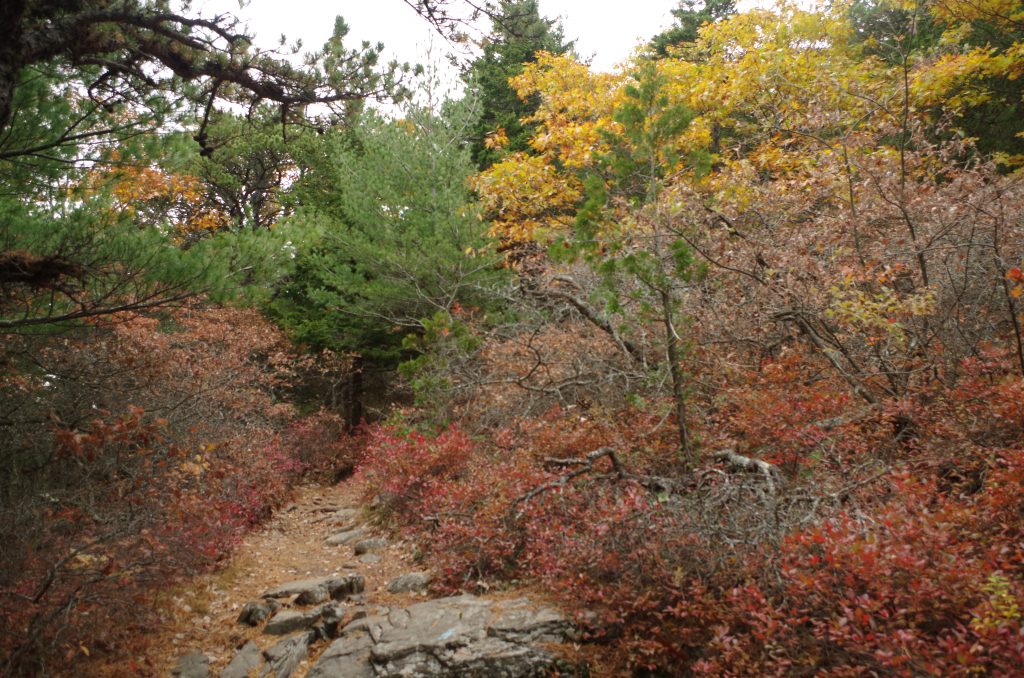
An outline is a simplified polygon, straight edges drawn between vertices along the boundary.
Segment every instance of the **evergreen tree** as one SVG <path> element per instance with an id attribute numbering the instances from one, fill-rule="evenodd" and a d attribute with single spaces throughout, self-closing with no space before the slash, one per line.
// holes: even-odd
<path id="1" fill-rule="evenodd" d="M 536 0 L 502 0 L 499 7 L 500 15 L 494 22 L 491 34 L 485 39 L 481 56 L 470 65 L 462 77 L 479 98 L 483 113 L 470 134 L 473 160 L 480 169 L 486 169 L 498 159 L 500 151 L 488 147 L 485 141 L 488 135 L 500 129 L 508 138 L 507 151 L 526 151 L 534 126 L 520 122 L 536 110 L 537 101 L 522 101 L 507 83 L 510 78 L 520 74 L 524 63 L 534 62 L 537 51 L 564 53 L 572 49 L 572 44 L 565 42 L 562 30 L 558 23 L 540 16 Z"/>
<path id="2" fill-rule="evenodd" d="M 284 173 L 281 149 L 267 138 L 264 144 L 240 123 L 225 137 L 248 138 L 248 148 L 215 147 L 217 100 L 246 104 L 256 125 L 269 116 L 259 102 L 276 103 L 276 130 L 303 117 L 305 104 L 322 102 L 343 117 L 363 98 L 398 90 L 403 66 L 377 66 L 381 46 L 348 50 L 342 41 L 348 29 L 340 17 L 325 48 L 299 67 L 254 47 L 229 14 L 209 18 L 173 11 L 165 0 L 51 2 L 20 0 L 3 4 L 0 14 L 6 34 L 0 45 L 0 261 L 0 330 L 6 331 L 172 303 L 193 292 L 224 292 L 257 282 L 285 259 L 284 239 L 263 230 L 249 239 L 209 239 L 210 227 L 193 232 L 211 241 L 182 253 L 196 238 L 182 238 L 179 226 L 186 212 L 202 210 L 204 198 L 195 178 L 197 156 L 204 156 L 210 179 L 225 179 L 221 195 L 211 190 L 212 204 L 237 222 L 263 226 L 276 217 L 273 199 Z M 235 210 L 230 191 L 244 198 Z"/>
<path id="3" fill-rule="evenodd" d="M 865 54 L 909 71 L 915 61 L 922 58 L 931 59 L 974 50 L 987 50 L 990 56 L 1015 53 L 1024 34 L 1024 28 L 1019 20 L 1008 16 L 1001 16 L 999 10 L 978 9 L 979 18 L 965 19 L 957 26 L 949 25 L 925 4 L 903 5 L 886 0 L 857 0 L 849 5 L 847 13 L 857 41 Z M 1024 86 L 1019 76 L 1008 76 L 997 69 L 989 76 L 977 78 L 956 94 L 973 90 L 972 104 L 956 112 L 955 124 L 959 134 L 976 139 L 978 149 L 985 153 L 1001 153 L 1016 159 L 1013 164 L 1018 167 L 1024 155 Z"/>
<path id="4" fill-rule="evenodd" d="M 390 120 L 369 112 L 351 132 L 336 132 L 324 140 L 329 149 L 321 166 L 312 168 L 299 211 L 289 222 L 319 233 L 296 253 L 297 274 L 271 304 L 271 312 L 303 342 L 315 347 L 355 353 L 378 366 L 393 368 L 402 359 L 405 336 L 422 332 L 439 315 L 450 318 L 455 307 L 484 305 L 487 287 L 499 276 L 496 256 L 486 253 L 487 229 L 471 199 L 466 179 L 474 170 L 464 139 L 477 118 L 469 102 L 448 105 L 441 113 L 412 105 L 402 120 Z"/>
<path id="5" fill-rule="evenodd" d="M 712 23 L 730 16 L 736 12 L 735 0 L 680 0 L 678 8 L 671 10 L 675 20 L 674 25 L 654 37 L 649 46 L 656 57 L 664 57 L 668 55 L 668 49 L 672 46 L 694 42 L 697 38 L 700 27 L 707 23 Z"/>

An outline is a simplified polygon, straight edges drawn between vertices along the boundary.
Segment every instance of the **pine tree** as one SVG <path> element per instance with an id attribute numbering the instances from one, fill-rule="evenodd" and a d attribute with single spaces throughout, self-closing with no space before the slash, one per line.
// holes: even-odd
<path id="1" fill-rule="evenodd" d="M 478 97 L 483 111 L 470 136 L 473 160 L 480 169 L 486 169 L 500 158 L 498 149 L 489 148 L 485 141 L 488 135 L 501 129 L 508 138 L 507 151 L 525 151 L 534 127 L 521 121 L 536 110 L 537 101 L 522 101 L 507 83 L 509 79 L 521 73 L 523 64 L 533 62 L 538 51 L 564 53 L 572 50 L 572 43 L 565 42 L 561 27 L 557 22 L 540 16 L 536 0 L 503 0 L 500 4 L 500 17 L 495 20 L 491 34 L 484 40 L 482 55 L 470 65 L 463 76 L 469 87 Z"/>
<path id="2" fill-rule="evenodd" d="M 422 332 L 437 314 L 448 315 L 456 305 L 482 306 L 487 286 L 499 275 L 496 256 L 486 253 L 488 225 L 480 219 L 466 181 L 474 169 L 463 139 L 477 117 L 470 102 L 459 102 L 439 113 L 410 105 L 403 120 L 390 120 L 368 112 L 350 132 L 339 132 L 323 140 L 329 149 L 321 166 L 310 168 L 309 184 L 317 189 L 303 196 L 302 206 L 290 223 L 319 233 L 296 253 L 297 275 L 278 295 L 270 310 L 299 340 L 314 347 L 353 352 L 378 365 L 393 368 L 402 357 L 405 336 Z"/>
<path id="3" fill-rule="evenodd" d="M 675 19 L 675 24 L 653 38 L 650 45 L 656 57 L 667 57 L 669 47 L 696 41 L 700 27 L 707 23 L 712 23 L 730 16 L 736 12 L 735 0 L 704 0 L 700 2 L 696 0 L 680 0 L 679 7 L 671 11 Z"/>

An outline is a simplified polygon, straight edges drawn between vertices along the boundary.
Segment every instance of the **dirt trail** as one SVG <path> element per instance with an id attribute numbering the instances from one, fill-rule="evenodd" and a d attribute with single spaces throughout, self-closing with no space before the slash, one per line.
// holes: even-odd
<path id="1" fill-rule="evenodd" d="M 402 606 L 424 599 L 426 594 L 392 594 L 386 591 L 386 584 L 397 576 L 416 569 L 410 544 L 398 541 L 379 551 L 380 561 L 374 564 L 362 563 L 353 553 L 351 545 L 333 546 L 325 544 L 325 538 L 339 530 L 329 522 L 335 509 L 359 506 L 358 497 L 349 485 L 315 486 L 300 488 L 293 502 L 285 506 L 267 525 L 246 537 L 225 570 L 196 578 L 185 591 L 171 600 L 170 614 L 148 654 L 148 661 L 160 676 L 166 676 L 182 655 L 196 650 L 210 658 L 213 675 L 217 675 L 231 659 L 237 647 L 262 636 L 261 630 L 236 623 L 239 612 L 246 602 L 259 599 L 263 592 L 286 581 L 314 577 L 359 573 L 365 577 L 367 598 L 377 605 Z M 303 677 L 326 646 L 321 643 L 293 673 L 294 678 Z"/>
<path id="2" fill-rule="evenodd" d="M 546 674 L 554 662 L 561 668 L 595 664 L 581 655 L 575 625 L 538 591 L 523 588 L 489 593 L 486 597 L 464 596 L 431 599 L 423 588 L 427 564 L 415 562 L 412 543 L 394 540 L 368 523 L 355 488 L 345 484 L 337 486 L 306 486 L 260 530 L 247 535 L 223 570 L 193 578 L 167 591 L 159 607 L 163 617 L 136 656 L 105 660 L 97 658 L 81 675 L 109 678 L 180 675 L 184 678 L 220 676 L 231 662 L 230 676 L 275 674 L 276 678 L 303 678 L 314 673 L 320 678 L 351 678 L 355 676 L 530 676 Z M 419 579 L 414 592 L 390 593 L 387 585 L 406 574 Z M 275 608 L 250 626 L 238 619 L 248 602 L 247 613 L 270 604 Z M 295 595 L 295 585 L 309 586 L 314 579 L 315 600 Z M 588 670 L 585 675 L 612 675 Z"/>

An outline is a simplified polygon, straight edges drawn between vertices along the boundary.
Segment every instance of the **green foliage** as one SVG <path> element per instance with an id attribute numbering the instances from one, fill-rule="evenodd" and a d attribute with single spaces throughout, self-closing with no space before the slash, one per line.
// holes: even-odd
<path id="1" fill-rule="evenodd" d="M 206 240 L 185 252 L 155 229 L 139 229 L 130 219 L 114 217 L 102 209 L 102 199 L 97 197 L 59 211 L 58 220 L 10 201 L 0 201 L 0 251 L 7 253 L 2 257 L 4 301 L 0 315 L 0 332 L 78 321 L 124 309 L 140 309 L 178 302 L 194 293 L 205 293 L 212 299 L 223 301 L 245 298 L 256 302 L 269 289 L 268 283 L 281 277 L 291 264 L 290 253 L 281 235 L 259 232 L 238 237 L 224 234 Z M 34 280 L 16 279 L 10 272 L 15 265 L 36 271 Z"/>
<path id="2" fill-rule="evenodd" d="M 523 64 L 534 62 L 538 51 L 561 54 L 572 50 L 572 43 L 565 42 L 561 27 L 554 21 L 541 17 L 536 0 L 501 0 L 500 16 L 495 22 L 491 33 L 484 41 L 482 53 L 469 67 L 463 77 L 472 92 L 479 96 L 482 112 L 471 133 L 472 156 L 479 169 L 485 169 L 498 161 L 504 151 L 487 145 L 484 140 L 493 132 L 503 129 L 508 139 L 506 152 L 526 151 L 536 126 L 522 121 L 537 110 L 537 99 L 521 100 L 508 83 L 509 79 L 522 73 Z"/>
<path id="3" fill-rule="evenodd" d="M 334 33 L 322 50 L 308 55 L 300 66 L 282 58 L 279 52 L 256 49 L 236 18 L 227 13 L 209 17 L 194 15 L 187 1 L 180 12 L 165 0 L 125 0 L 114 7 L 105 0 L 84 0 L 60 3 L 31 0 L 5 4 L 0 13 L 6 31 L 4 48 L 0 50 L 0 132 L 19 114 L 12 103 L 27 71 L 34 68 L 47 73 L 60 73 L 76 94 L 106 105 L 135 102 L 157 92 L 173 93 L 174 100 L 191 102 L 202 110 L 218 99 L 250 106 L 263 100 L 281 104 L 284 113 L 315 103 L 326 105 L 343 115 L 353 101 L 402 91 L 400 80 L 409 67 L 393 63 L 381 68 L 378 63 L 383 46 L 366 44 L 351 50 L 343 43 L 349 28 L 339 16 L 335 23 Z"/>
<path id="4" fill-rule="evenodd" d="M 272 312 L 293 331 L 297 339 L 315 346 L 357 352 L 373 362 L 393 366 L 402 358 L 405 334 L 426 332 L 429 318 L 449 314 L 457 303 L 475 308 L 486 304 L 488 288 L 501 278 L 496 256 L 488 252 L 487 227 L 472 202 L 466 179 L 474 171 L 463 139 L 477 118 L 472 100 L 448 104 L 439 112 L 411 105 L 402 120 L 389 120 L 368 112 L 350 134 L 334 133 L 323 140 L 330 147 L 323 165 L 309 169 L 318 191 L 310 193 L 291 223 L 315 230 L 316 238 L 299 247 L 296 276 L 271 305 Z"/>
<path id="5" fill-rule="evenodd" d="M 279 112 L 266 106 L 244 117 L 228 112 L 213 111 L 207 125 L 198 136 L 204 147 L 189 169 L 203 182 L 206 192 L 204 199 L 207 205 L 225 215 L 228 220 L 227 228 L 237 231 L 269 229 L 290 210 L 287 205 L 287 186 L 297 178 L 299 173 L 294 157 L 296 146 L 303 146 L 311 131 L 306 127 L 283 121 Z"/>
<path id="6" fill-rule="evenodd" d="M 194 144 L 183 134 L 154 135 L 148 132 L 177 113 L 175 104 L 156 91 L 142 98 L 99 101 L 80 96 L 70 73 L 29 70 L 15 94 L 12 119 L 0 146 L 0 256 L 5 264 L 0 271 L 0 285 L 4 292 L 0 318 L 0 329 L 8 331 L 103 315 L 120 308 L 144 308 L 177 301 L 191 293 L 206 293 L 216 298 L 235 297 L 244 287 L 247 296 L 255 296 L 261 284 L 279 276 L 289 261 L 282 237 L 265 233 L 236 239 L 216 238 L 185 251 L 170 237 L 166 212 L 146 210 L 144 217 L 140 204 L 125 205 L 118 198 L 118 176 L 130 182 L 134 172 L 146 171 L 156 157 L 170 170 L 185 168 L 195 156 Z M 18 267 L 32 269 L 32 275 L 17 272 Z"/>
<path id="7" fill-rule="evenodd" d="M 980 5 L 953 3 L 946 9 L 924 3 L 906 5 L 887 0 L 859 0 L 849 5 L 848 16 L 856 41 L 861 47 L 865 56 L 875 57 L 897 67 L 909 67 L 923 60 L 969 54 L 976 49 L 985 50 L 988 57 L 999 58 L 1014 51 L 1024 37 L 1019 19 L 1004 15 L 1000 4 Z M 962 84 L 952 94 L 969 96 L 974 104 L 957 112 L 955 126 L 960 135 L 976 139 L 978 149 L 984 153 L 1024 154 L 1024 88 L 1018 75 L 1004 68 L 996 68 L 998 73 L 984 73 Z"/>
<path id="8" fill-rule="evenodd" d="M 689 126 L 695 116 L 681 103 L 671 101 L 665 90 L 670 81 L 654 61 L 643 62 L 624 88 L 625 99 L 612 114 L 617 127 L 603 133 L 608 150 L 597 161 L 597 173 L 585 179 L 586 197 L 576 219 L 578 248 L 602 278 L 605 310 L 621 316 L 624 324 L 658 324 L 663 328 L 666 367 L 671 379 L 680 449 L 689 464 L 691 449 L 685 410 L 686 388 L 682 362 L 686 346 L 679 333 L 683 317 L 680 312 L 685 286 L 695 273 L 693 252 L 677 230 L 661 199 L 667 177 L 682 171 L 685 165 L 676 148 L 677 139 Z"/>
<path id="9" fill-rule="evenodd" d="M 398 80 L 406 67 L 377 65 L 381 45 L 348 49 L 343 41 L 348 29 L 340 18 L 327 45 L 300 67 L 255 49 L 229 14 L 209 20 L 172 11 L 166 3 L 132 0 L 112 11 L 106 2 L 57 3 L 27 2 L 5 5 L 0 15 L 10 30 L 0 54 L 0 210 L 6 217 L 0 227 L 0 329 L 9 330 L 104 315 L 123 308 L 138 309 L 178 302 L 190 293 L 205 293 L 220 300 L 241 295 L 255 301 L 292 263 L 286 237 L 265 232 L 283 213 L 282 191 L 297 174 L 283 134 L 304 118 L 306 104 L 321 102 L 340 117 L 358 109 L 362 97 L 402 92 Z M 218 111 L 216 100 L 246 103 L 250 114 L 246 119 Z M 226 227 L 264 232 L 229 238 L 208 236 Z M 282 108 L 259 107 L 259 101 L 273 101 Z M 189 212 L 204 217 L 187 224 Z M 200 178 L 206 191 L 195 189 Z"/>
<path id="10" fill-rule="evenodd" d="M 728 17 L 736 13 L 736 5 L 735 0 L 704 0 L 700 2 L 696 0 L 680 0 L 679 6 L 671 11 L 675 21 L 674 25 L 651 39 L 650 48 L 657 58 L 668 56 L 669 48 L 696 41 L 701 26 L 707 23 L 711 23 Z"/>
<path id="11" fill-rule="evenodd" d="M 912 51 L 930 51 L 938 46 L 942 32 L 942 26 L 931 18 L 923 4 L 916 4 L 912 6 L 900 5 L 887 0 L 857 0 L 849 5 L 848 17 L 854 32 L 854 40 L 862 45 L 865 54 L 878 57 L 897 65 L 902 59 L 902 54 Z"/>

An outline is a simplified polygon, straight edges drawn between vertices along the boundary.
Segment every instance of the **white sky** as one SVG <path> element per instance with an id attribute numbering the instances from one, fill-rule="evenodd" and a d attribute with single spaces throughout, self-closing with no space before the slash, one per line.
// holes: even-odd
<path id="1" fill-rule="evenodd" d="M 362 40 L 385 43 L 387 59 L 426 64 L 432 44 L 435 61 L 441 61 L 449 46 L 401 0 L 337 0 L 330 2 L 319 0 L 254 0 L 241 11 L 233 0 L 196 0 L 192 7 L 203 12 L 229 11 L 246 20 L 261 47 L 273 47 L 282 33 L 291 41 L 302 39 L 304 52 L 318 50 L 332 33 L 335 15 L 342 14 L 350 28 L 348 46 L 357 47 Z M 584 60 L 592 57 L 592 66 L 597 70 L 610 70 L 629 56 L 635 46 L 671 24 L 670 10 L 678 5 L 678 0 L 635 0 L 625 3 L 620 0 L 539 0 L 540 13 L 549 18 L 561 18 L 567 40 L 576 39 L 576 50 Z"/>

